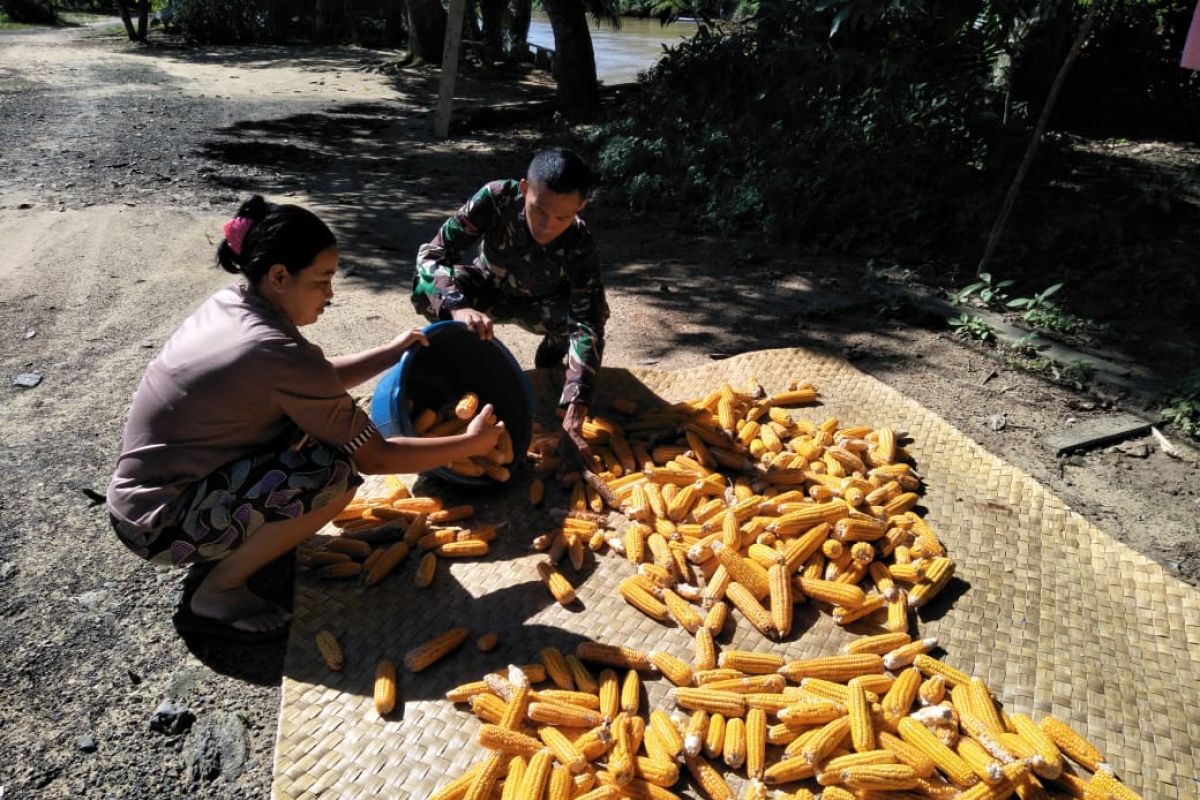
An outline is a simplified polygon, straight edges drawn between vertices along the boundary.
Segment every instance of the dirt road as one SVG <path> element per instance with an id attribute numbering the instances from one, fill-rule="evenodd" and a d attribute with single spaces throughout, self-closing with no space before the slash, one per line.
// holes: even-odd
<path id="1" fill-rule="evenodd" d="M 249 189 L 308 204 L 332 223 L 341 238 L 344 268 L 333 309 L 309 334 L 331 354 L 381 343 L 400 327 L 420 324 L 405 295 L 415 248 L 480 182 L 518 173 L 536 141 L 561 135 L 553 128 L 481 133 L 442 144 L 428 138 L 431 76 L 413 72 L 389 77 L 360 70 L 386 57 L 361 50 L 139 48 L 90 28 L 0 34 L 0 361 L 3 365 L 0 524 L 0 795 L 15 798 L 267 797 L 283 648 L 190 650 L 172 631 L 169 615 L 183 583 L 180 574 L 152 569 L 123 550 L 85 490 L 104 493 L 129 398 L 145 365 L 179 320 L 230 277 L 211 265 L 221 225 Z M 587 215 L 602 244 L 613 312 L 606 362 L 615 365 L 682 366 L 723 354 L 774 346 L 821 347 L 837 352 L 946 417 L 987 447 L 1039 478 L 1092 520 L 1194 582 L 1200 573 L 1198 470 L 1153 451 L 1144 459 L 1102 452 L 1058 462 L 1040 438 L 1044 431 L 1104 412 L 1104 403 L 1011 370 L 940 331 L 878 313 L 878 298 L 862 288 L 860 265 L 697 236 L 672 209 L 641 219 L 605 205 L 602 192 Z M 466 80 L 461 91 L 473 99 L 530 96 L 536 85 L 503 91 Z M 172 734 L 170 709 L 155 717 L 164 699 L 186 708 L 196 720 L 188 733 Z M 531 363 L 535 338 L 506 329 L 502 335 L 523 362 Z M 284 565 L 266 576 L 264 590 L 287 599 L 290 575 Z M 22 372 L 42 375 L 34 389 L 7 385 Z M 1002 431 L 990 422 L 1006 414 Z"/>

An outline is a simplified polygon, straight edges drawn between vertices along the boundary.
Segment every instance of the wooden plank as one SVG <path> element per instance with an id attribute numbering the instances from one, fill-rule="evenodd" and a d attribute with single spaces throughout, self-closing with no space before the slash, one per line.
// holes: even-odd
<path id="1" fill-rule="evenodd" d="M 1152 422 L 1126 413 L 1116 413 L 1093 419 L 1086 420 L 1048 434 L 1044 438 L 1045 442 L 1055 450 L 1056 456 L 1067 452 L 1092 448 L 1102 445 L 1143 435 L 1149 432 Z"/>
<path id="2" fill-rule="evenodd" d="M 437 138 L 448 138 L 452 111 L 452 106 L 462 34 L 462 29 L 466 0 L 451 0 L 450 5 L 444 42 L 443 60 L 439 85 L 439 97 L 435 113 L 434 134 Z"/>

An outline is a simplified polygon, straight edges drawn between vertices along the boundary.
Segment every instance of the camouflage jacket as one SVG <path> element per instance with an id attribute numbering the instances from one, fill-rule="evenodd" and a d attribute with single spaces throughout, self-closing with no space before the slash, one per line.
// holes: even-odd
<path id="1" fill-rule="evenodd" d="M 577 217 L 571 226 L 548 246 L 539 245 L 531 236 L 525 218 L 525 205 L 517 180 L 492 181 L 476 192 L 441 228 L 433 240 L 419 247 L 414 284 L 414 302 L 421 294 L 435 316 L 448 319 L 449 314 L 440 308 L 444 297 L 461 291 L 455 280 L 456 265 L 464 264 L 466 251 L 479 244 L 473 268 L 485 275 L 489 289 L 503 299 L 503 304 L 518 309 L 565 304 L 565 331 L 551 331 L 551 335 L 564 333 L 569 339 L 566 377 L 561 402 L 589 402 L 602 357 L 607 310 L 596 245 L 584 222 Z"/>

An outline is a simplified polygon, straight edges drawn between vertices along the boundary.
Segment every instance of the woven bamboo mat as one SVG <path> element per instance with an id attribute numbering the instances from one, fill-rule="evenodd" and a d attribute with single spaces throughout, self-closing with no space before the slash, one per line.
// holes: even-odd
<path id="1" fill-rule="evenodd" d="M 888 425 L 910 431 L 912 453 L 927 483 L 922 505 L 957 563 L 956 579 L 918 621 L 921 634 L 939 636 L 946 662 L 985 679 L 1008 710 L 1059 715 L 1100 747 L 1124 781 L 1148 798 L 1200 797 L 1200 594 L 1071 511 L 1034 479 L 991 455 L 937 416 L 842 361 L 795 349 L 756 352 L 680 372 L 604 370 L 602 395 L 674 401 L 705 394 L 725 379 L 739 386 L 754 376 L 770 390 L 780 389 L 793 374 L 818 386 L 823 403 L 797 412 L 816 421 L 835 415 L 845 424 Z M 651 621 L 621 601 L 615 586 L 633 567 L 609 552 L 589 562 L 581 576 L 566 568 L 583 606 L 572 611 L 556 606 L 538 580 L 528 540 L 551 526 L 551 516 L 527 507 L 525 479 L 504 490 L 472 498 L 480 522 L 510 521 L 511 528 L 484 561 L 442 562 L 432 588 L 413 588 L 414 558 L 372 590 L 298 574 L 293 622 L 286 660 L 272 792 L 275 798 L 423 798 L 481 758 L 475 717 L 441 698 L 447 689 L 509 663 L 528 663 L 546 645 L 570 652 L 581 638 L 665 650 L 691 660 L 691 641 L 684 631 Z M 470 642 L 423 674 L 400 674 L 400 706 L 387 720 L 374 714 L 371 697 L 374 666 L 381 655 L 399 661 L 407 649 L 456 624 L 468 625 L 476 636 L 494 630 L 502 643 L 491 654 L 479 653 Z M 796 658 L 835 653 L 851 636 L 810 605 L 800 605 L 792 641 L 772 645 L 733 613 L 738 628 L 719 642 L 724 647 L 771 650 Z M 328 672 L 312 642 L 322 626 L 339 632 L 348 659 L 343 673 Z M 646 682 L 649 703 L 658 704 L 667 688 L 665 678 Z M 564 504 L 552 495 L 546 505 Z"/>

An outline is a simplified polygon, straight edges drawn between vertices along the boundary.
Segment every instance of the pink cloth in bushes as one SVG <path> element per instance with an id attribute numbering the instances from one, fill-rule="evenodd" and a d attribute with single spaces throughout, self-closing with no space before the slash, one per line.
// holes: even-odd
<path id="1" fill-rule="evenodd" d="M 1182 55 L 1181 66 L 1193 70 L 1200 70 L 1200 3 L 1198 3 L 1189 30 Z"/>

